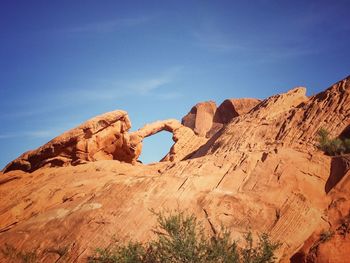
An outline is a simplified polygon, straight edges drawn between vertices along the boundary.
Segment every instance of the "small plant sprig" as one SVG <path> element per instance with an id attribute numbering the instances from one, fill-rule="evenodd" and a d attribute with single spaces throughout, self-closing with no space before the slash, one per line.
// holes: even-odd
<path id="1" fill-rule="evenodd" d="M 349 153 L 350 153 L 350 139 L 348 138 L 341 139 L 339 138 L 335 138 L 331 139 L 329 136 L 329 132 L 326 129 L 322 128 L 320 129 L 319 129 L 317 133 L 318 137 L 318 143 L 317 147 L 328 155 L 333 156 Z"/>
<path id="2" fill-rule="evenodd" d="M 275 252 L 282 245 L 278 242 L 272 242 L 266 233 L 259 236 L 259 240 L 255 246 L 253 236 L 250 232 L 244 237 L 245 244 L 241 249 L 236 241 L 232 240 L 230 231 L 223 227 L 214 236 L 206 236 L 204 229 L 193 214 L 189 215 L 181 211 L 167 213 L 156 213 L 158 224 L 154 231 L 156 235 L 156 239 L 144 244 L 137 242 L 130 242 L 125 245 L 118 242 L 108 249 L 104 249 L 98 248 L 94 256 L 90 257 L 89 263 L 145 263 L 180 263 L 184 262 L 191 263 L 248 263 L 272 263 L 276 261 Z"/>

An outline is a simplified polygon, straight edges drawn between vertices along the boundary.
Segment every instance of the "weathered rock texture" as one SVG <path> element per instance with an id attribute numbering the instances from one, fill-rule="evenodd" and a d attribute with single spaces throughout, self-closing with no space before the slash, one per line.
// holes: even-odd
<path id="1" fill-rule="evenodd" d="M 158 121 L 147 125 L 135 132 L 127 133 L 131 126 L 130 121 L 126 112 L 118 110 L 101 115 L 91 119 L 79 126 L 55 138 L 46 144 L 33 151 L 26 152 L 6 166 L 3 172 L 8 172 L 12 170 L 19 170 L 31 172 L 42 167 L 59 167 L 80 164 L 86 162 L 102 160 L 117 160 L 129 163 L 136 164 L 141 153 L 143 139 L 162 131 L 173 133 L 174 144 L 167 155 L 162 159 L 165 161 L 176 161 L 181 160 L 190 155 L 202 145 L 207 142 L 207 139 L 197 136 L 190 128 L 183 126 L 178 120 L 172 120 Z"/>
<path id="2" fill-rule="evenodd" d="M 214 116 L 213 120 L 213 124 L 211 128 L 206 135 L 207 137 L 211 137 L 217 132 L 226 124 L 227 124 L 235 118 L 243 115 L 247 113 L 261 101 L 257 99 L 246 98 L 241 99 L 228 99 L 223 102 L 217 109 Z"/>
<path id="3" fill-rule="evenodd" d="M 187 127 L 191 128 L 198 136 L 205 137 L 211 137 L 218 131 L 226 124 L 228 123 L 234 118 L 247 113 L 261 101 L 257 99 L 243 98 L 245 99 L 226 99 L 218 108 L 214 101 L 203 102 L 196 104 L 187 115 L 182 118 L 182 124 Z"/>
<path id="4" fill-rule="evenodd" d="M 207 132 L 211 129 L 213 122 L 213 120 L 217 107 L 214 101 L 209 101 L 207 102 L 201 102 L 195 105 L 187 115 L 182 118 L 182 124 L 187 127 L 191 128 L 197 135 L 202 136 L 206 136 Z"/>
<path id="5" fill-rule="evenodd" d="M 340 157 L 336 157 L 332 158 L 330 175 L 326 183 L 325 190 L 328 194 L 328 206 L 324 218 L 327 223 L 320 225 L 306 241 L 300 250 L 291 257 L 291 262 L 296 263 L 305 263 L 309 262 L 326 263 L 326 262 L 339 263 L 346 262 L 348 259 L 344 255 L 348 254 L 350 247 L 350 173 L 350 155 Z"/>
<path id="6" fill-rule="evenodd" d="M 195 137 L 194 132 L 175 121 L 158 122 L 130 134 L 137 147 L 143 138 L 160 130 L 172 131 L 176 138 L 178 133 L 188 135 L 178 137 L 178 148 L 174 149 L 175 155 L 169 154 L 167 158 L 176 158 L 173 162 L 166 161 L 148 165 L 134 165 L 113 160 L 103 160 L 80 165 L 55 168 L 41 168 L 31 173 L 12 171 L 0 175 L 0 247 L 6 243 L 23 252 L 35 250 L 41 262 L 85 262 L 95 248 L 108 246 L 115 235 L 121 240 L 130 239 L 144 241 L 152 238 L 151 230 L 155 223 L 155 216 L 148 210 L 181 209 L 196 215 L 210 234 L 213 229 L 223 224 L 231 230 L 234 238 L 239 238 L 250 229 L 254 234 L 267 232 L 273 240 L 278 240 L 284 244 L 278 252 L 280 262 L 305 262 L 347 262 L 349 250 L 349 184 L 348 157 L 331 158 L 318 150 L 315 144 L 317 130 L 321 127 L 328 129 L 332 136 L 344 135 L 349 128 L 350 112 L 350 76 L 323 92 L 309 98 L 305 96 L 305 88 L 296 88 L 286 93 L 267 98 L 246 113 L 233 118 L 208 140 L 202 137 Z M 191 150 L 184 146 L 194 138 L 205 139 Z M 320 236 L 323 230 L 334 230 L 334 235 L 321 242 Z M 0 254 L 0 262 L 7 262 L 7 258 Z"/>
<path id="7" fill-rule="evenodd" d="M 131 126 L 130 121 L 126 112 L 118 110 L 118 111 L 109 112 L 91 119 L 79 126 L 60 135 L 44 145 L 35 150 L 26 152 L 18 158 L 10 163 L 4 168 L 4 172 L 15 170 L 21 170 L 31 172 L 41 167 L 48 166 L 65 166 L 71 164 L 77 164 L 87 161 L 91 161 L 115 159 L 130 162 L 133 158 L 133 153 L 129 147 L 128 137 L 126 135 Z"/>
<path id="8" fill-rule="evenodd" d="M 164 131 L 169 132 L 173 134 L 173 139 L 174 143 L 169 152 L 161 161 L 179 161 L 191 155 L 195 151 L 202 145 L 207 142 L 207 139 L 198 136 L 189 128 L 184 126 L 178 121 L 174 119 L 169 119 L 171 120 L 159 121 L 146 125 L 135 132 L 131 133 L 130 136 L 136 145 L 135 149 L 136 154 L 135 158 L 137 159 L 141 153 L 142 149 L 142 142 L 144 138 L 151 136 L 159 132 Z"/>

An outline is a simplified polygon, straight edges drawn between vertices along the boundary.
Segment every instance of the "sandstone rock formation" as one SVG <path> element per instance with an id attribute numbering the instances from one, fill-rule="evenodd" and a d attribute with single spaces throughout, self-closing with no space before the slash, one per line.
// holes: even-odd
<path id="1" fill-rule="evenodd" d="M 198 136 L 210 138 L 226 124 L 230 122 L 234 118 L 247 113 L 261 101 L 257 99 L 246 98 L 241 99 L 226 99 L 217 109 L 217 107 L 214 101 L 203 102 L 196 104 L 187 115 L 182 118 L 182 124 L 187 127 L 191 128 Z"/>
<path id="2" fill-rule="evenodd" d="M 260 100 L 256 99 L 248 98 L 243 98 L 241 99 L 228 99 L 224 101 L 223 102 L 218 108 L 215 114 L 214 121 L 215 122 L 224 124 L 228 123 L 234 118 L 247 113 L 259 103 L 260 103 Z"/>
<path id="3" fill-rule="evenodd" d="M 101 160 L 76 166 L 56 167 L 42 167 L 30 173 L 18 170 L 0 174 L 0 246 L 7 244 L 22 252 L 34 250 L 41 262 L 85 262 L 95 248 L 108 246 L 116 234 L 119 240 L 135 240 L 144 241 L 152 238 L 152 230 L 156 219 L 148 210 L 181 209 L 196 215 L 209 233 L 222 224 L 231 230 L 234 238 L 239 238 L 250 229 L 255 234 L 266 232 L 274 240 L 279 240 L 283 244 L 278 253 L 278 259 L 283 262 L 346 262 L 350 248 L 349 241 L 349 157 L 329 157 L 315 147 L 318 129 L 322 127 L 328 129 L 332 136 L 348 136 L 350 113 L 350 76 L 315 96 L 306 97 L 304 88 L 297 88 L 283 94 L 273 96 L 262 101 L 251 109 L 233 118 L 210 138 L 196 136 L 194 131 L 173 120 L 154 123 L 129 134 L 127 145 L 131 145 L 137 154 L 142 147 L 142 139 L 156 132 L 163 130 L 172 132 L 176 142 L 165 161 L 148 165 L 135 165 L 114 160 Z M 0 262 L 7 262 L 6 256 L 0 253 Z M 335 232 L 325 238 L 324 231 Z M 36 167 L 34 162 L 30 162 L 31 167 Z"/>
<path id="4" fill-rule="evenodd" d="M 176 161 L 184 159 L 191 154 L 202 145 L 207 142 L 207 139 L 199 137 L 190 129 L 182 125 L 176 120 L 172 120 L 158 121 L 147 125 L 135 132 L 127 133 L 131 126 L 127 113 L 123 111 L 118 110 L 95 117 L 89 120 L 76 128 L 66 132 L 35 150 L 24 153 L 5 167 L 3 172 L 8 172 L 12 170 L 19 170 L 31 172 L 42 167 L 48 167 L 74 165 L 90 161 L 107 160 L 117 160 L 129 163 L 136 164 L 141 153 L 143 139 L 162 131 L 165 131 L 173 133 L 174 144 L 167 155 L 163 159 L 163 161 Z"/>
<path id="5" fill-rule="evenodd" d="M 132 127 L 126 111 L 117 111 L 109 112 L 93 118 L 79 126 L 60 135 L 44 145 L 35 150 L 26 152 L 10 163 L 4 168 L 4 172 L 15 170 L 21 170 L 31 172 L 41 167 L 48 166 L 65 166 L 71 164 L 76 164 L 88 161 L 106 160 L 113 159 L 130 162 L 133 158 L 134 154 L 129 146 L 127 131 Z"/>
<path id="6" fill-rule="evenodd" d="M 329 204 L 325 213 L 324 219 L 327 224 L 321 224 L 305 242 L 301 249 L 291 257 L 291 263 L 305 263 L 309 262 L 326 263 L 324 262 L 341 263 L 345 261 L 344 255 L 348 253 L 350 246 L 350 170 L 350 155 L 332 158 L 331 167 L 331 172 L 325 186 L 325 190 L 328 194 Z"/>
<path id="7" fill-rule="evenodd" d="M 174 143 L 169 152 L 161 161 L 179 161 L 185 158 L 190 155 L 202 145 L 207 142 L 207 139 L 198 136 L 189 128 L 184 126 L 178 121 L 174 119 L 169 119 L 171 120 L 159 121 L 146 125 L 135 132 L 131 133 L 130 136 L 131 140 L 136 144 L 135 148 L 136 148 L 135 152 L 136 154 L 135 159 L 137 159 L 141 153 L 142 149 L 142 142 L 144 138 L 151 136 L 157 133 L 162 131 L 166 131 L 172 133 L 173 137 Z"/>
<path id="8" fill-rule="evenodd" d="M 214 101 L 209 101 L 207 102 L 201 102 L 197 104 L 193 107 L 192 108 L 188 114 L 182 118 L 182 124 L 187 127 L 191 128 L 197 135 L 204 137 L 211 128 L 213 123 L 213 120 L 217 107 Z"/>
<path id="9" fill-rule="evenodd" d="M 214 116 L 213 120 L 213 124 L 211 128 L 207 133 L 207 137 L 211 137 L 217 132 L 226 124 L 227 124 L 233 119 L 239 116 L 243 115 L 247 113 L 258 104 L 260 103 L 260 100 L 256 99 L 248 98 L 245 98 L 241 99 L 228 99 L 224 101 L 223 102 L 217 109 Z"/>

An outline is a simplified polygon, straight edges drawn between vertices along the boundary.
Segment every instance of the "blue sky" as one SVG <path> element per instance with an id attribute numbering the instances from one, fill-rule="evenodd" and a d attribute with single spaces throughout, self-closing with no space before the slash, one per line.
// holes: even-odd
<path id="1" fill-rule="evenodd" d="M 263 98 L 302 85 L 308 87 L 308 95 L 314 94 L 350 74 L 350 17 L 348 13 L 349 1 L 286 1 L 268 0 L 246 1 L 166 1 L 9 1 L 1 0 L 0 8 L 0 168 L 25 151 L 36 148 L 63 132 L 98 114 L 117 109 L 128 110 L 134 130 L 149 122 L 170 118 L 181 119 L 198 101 L 213 100 L 220 104 L 225 98 L 242 97 Z M 168 151 L 172 143 L 170 134 L 162 133 L 146 140 L 142 157 L 143 162 L 155 161 Z"/>

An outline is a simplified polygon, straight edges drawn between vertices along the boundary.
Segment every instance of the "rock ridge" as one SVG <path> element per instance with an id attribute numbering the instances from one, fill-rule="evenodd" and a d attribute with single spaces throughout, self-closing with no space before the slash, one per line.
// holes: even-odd
<path id="1" fill-rule="evenodd" d="M 212 111 L 212 104 L 196 107 L 189 119 L 196 120 L 196 114 L 203 108 L 211 126 L 206 124 L 188 127 L 173 119 L 152 123 L 134 132 L 128 132 L 131 125 L 125 112 L 117 111 L 112 114 L 113 121 L 100 121 L 107 116 L 90 121 L 91 132 L 77 129 L 57 141 L 54 147 L 51 142 L 13 163 L 29 162 L 30 170 L 14 169 L 0 175 L 0 246 L 11 245 L 19 251 L 36 251 L 41 262 L 85 262 L 97 247 L 109 247 L 116 233 L 119 241 L 135 240 L 143 242 L 152 238 L 151 230 L 156 222 L 150 210 L 160 211 L 178 209 L 195 214 L 209 235 L 212 227 L 223 225 L 232 231 L 232 238 L 239 239 L 250 229 L 254 235 L 265 232 L 275 241 L 283 243 L 277 254 L 278 262 L 315 262 L 347 262 L 350 245 L 349 156 L 327 156 L 316 147 L 318 129 L 322 127 L 330 131 L 330 137 L 350 138 L 350 76 L 320 93 L 307 98 L 304 87 L 298 87 L 288 92 L 272 96 L 247 107 L 236 116 L 231 108 L 219 117 L 214 117 L 219 107 Z M 162 131 L 172 132 L 174 144 L 163 162 L 146 165 L 134 165 L 141 150 L 143 138 Z M 60 158 L 67 158 L 68 162 L 53 168 L 46 164 L 50 144 Z M 223 126 L 208 136 L 216 121 Z M 82 165 L 73 166 L 73 156 L 79 156 Z M 65 247 L 66 255 L 49 252 Z M 7 262 L 5 256 L 0 253 L 0 262 Z M 76 138 L 73 144 L 68 143 L 71 137 Z M 125 161 L 114 161 L 123 157 Z M 203 132 L 199 137 L 199 127 Z M 222 109 L 227 108 L 226 101 Z M 82 152 L 77 151 L 83 145 Z"/>

